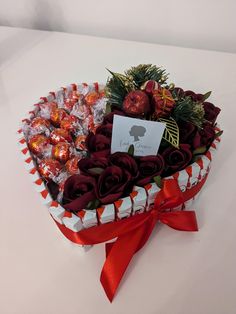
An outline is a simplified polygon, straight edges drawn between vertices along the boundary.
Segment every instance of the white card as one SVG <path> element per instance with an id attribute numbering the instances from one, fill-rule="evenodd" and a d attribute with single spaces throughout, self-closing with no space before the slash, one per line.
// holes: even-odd
<path id="1" fill-rule="evenodd" d="M 116 115 L 114 115 L 112 135 L 111 148 L 111 153 L 120 152 L 128 152 L 130 145 L 134 144 L 134 155 L 139 156 L 156 155 L 158 151 L 163 134 L 165 127 L 165 123 L 158 122 L 139 119 L 127 117 Z"/>

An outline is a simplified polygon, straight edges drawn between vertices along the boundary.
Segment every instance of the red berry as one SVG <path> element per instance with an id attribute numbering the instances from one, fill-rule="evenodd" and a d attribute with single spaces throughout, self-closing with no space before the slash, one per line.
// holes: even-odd
<path id="1" fill-rule="evenodd" d="M 136 90 L 127 94 L 127 95 L 124 100 L 123 105 L 123 109 L 126 113 L 131 115 L 138 116 L 148 113 L 150 110 L 150 106 L 149 99 L 145 92 L 144 92 L 140 90 Z"/>

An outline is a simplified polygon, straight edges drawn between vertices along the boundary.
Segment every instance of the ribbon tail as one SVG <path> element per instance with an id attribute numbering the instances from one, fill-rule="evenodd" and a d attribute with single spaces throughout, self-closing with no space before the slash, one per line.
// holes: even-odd
<path id="1" fill-rule="evenodd" d="M 150 217 L 152 222 L 148 221 L 143 225 L 139 226 L 134 232 L 128 232 L 123 235 L 119 236 L 115 242 L 106 244 L 106 251 L 107 257 L 102 270 L 100 278 L 101 283 L 110 302 L 112 302 L 117 289 L 124 274 L 132 258 L 137 251 L 145 244 L 149 237 L 152 231 L 155 224 L 154 217 Z"/>
<path id="2" fill-rule="evenodd" d="M 159 220 L 164 224 L 165 224 L 174 229 L 182 231 L 198 231 L 198 227 L 197 222 L 196 215 L 194 211 L 177 211 L 175 212 L 165 212 L 161 213 Z"/>

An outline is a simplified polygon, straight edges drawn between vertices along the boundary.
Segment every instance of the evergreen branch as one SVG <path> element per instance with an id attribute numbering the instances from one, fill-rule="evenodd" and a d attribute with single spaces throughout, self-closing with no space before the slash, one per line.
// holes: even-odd
<path id="1" fill-rule="evenodd" d="M 204 123 L 204 118 L 205 112 L 202 104 L 197 102 L 194 102 L 189 96 L 185 97 L 180 98 L 182 99 L 176 101 L 176 104 L 172 113 L 173 118 L 177 121 L 182 120 L 187 122 L 191 122 L 199 128 L 201 128 L 203 123 Z"/>

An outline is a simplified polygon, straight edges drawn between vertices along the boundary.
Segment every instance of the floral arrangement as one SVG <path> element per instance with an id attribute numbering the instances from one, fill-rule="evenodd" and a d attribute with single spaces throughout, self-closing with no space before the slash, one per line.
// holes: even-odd
<path id="1" fill-rule="evenodd" d="M 50 212 L 61 230 L 71 241 L 82 244 L 96 244 L 122 235 L 119 226 L 127 225 L 130 233 L 137 223 L 138 227 L 142 218 L 146 222 L 147 212 L 157 208 L 167 215 L 163 221 L 160 215 L 154 217 L 159 220 L 178 230 L 196 231 L 197 227 L 195 221 L 191 226 L 179 224 L 178 216 L 174 222 L 167 214 L 173 208 L 183 209 L 184 200 L 192 199 L 201 187 L 209 170 L 209 159 L 205 166 L 204 159 L 212 148 L 216 149 L 216 144 L 222 132 L 217 126 L 216 121 L 220 109 L 207 100 L 212 92 L 202 94 L 180 88 L 168 83 L 166 71 L 154 65 L 147 64 L 130 68 L 123 74 L 111 72 L 105 87 L 97 84 L 89 85 L 84 83 L 80 85 L 73 84 L 56 92 L 50 93 L 48 97 L 42 97 L 28 118 L 23 120 L 22 128 L 19 130 L 20 142 L 27 166 L 40 192 L 50 205 Z M 113 121 L 115 115 L 165 123 L 165 129 L 157 155 L 135 156 L 133 144 L 126 152 L 111 152 Z M 121 278 L 133 254 L 144 245 L 135 241 L 133 250 L 117 280 L 115 287 L 109 292 L 111 282 L 106 278 L 100 279 L 111 301 Z M 173 201 L 167 201 L 164 207 L 166 191 L 171 191 L 179 196 Z M 185 184 L 185 198 L 180 197 L 180 181 L 184 176 Z M 197 170 L 196 182 L 190 180 L 194 166 Z M 174 185 L 169 178 L 177 178 L 179 186 Z M 92 240 L 88 241 L 82 234 L 89 234 Z M 102 235 L 94 241 L 94 232 Z M 181 215 L 189 216 L 190 212 L 184 214 L 181 210 Z M 197 189 L 193 188 L 195 183 L 199 183 Z M 121 222 L 120 218 L 127 218 L 125 222 Z M 100 226 L 109 222 L 108 227 Z M 104 229 L 108 237 L 104 237 Z"/>

